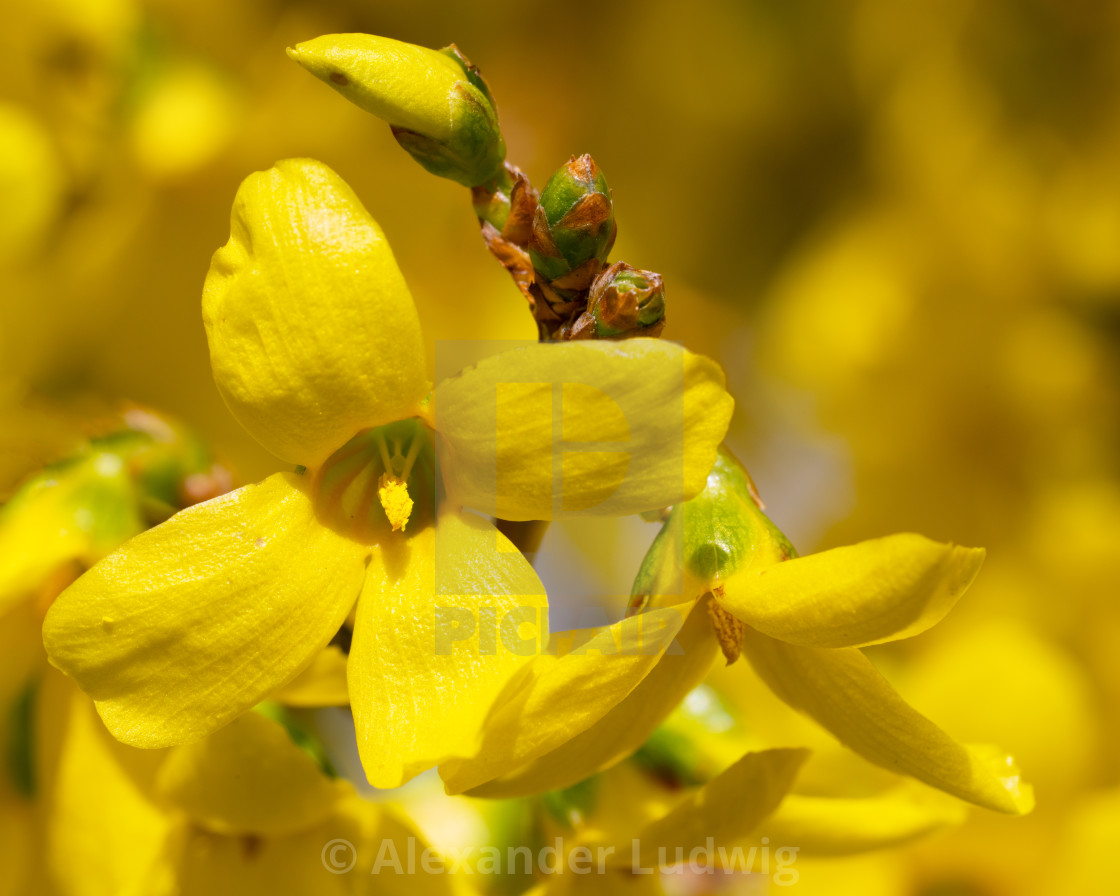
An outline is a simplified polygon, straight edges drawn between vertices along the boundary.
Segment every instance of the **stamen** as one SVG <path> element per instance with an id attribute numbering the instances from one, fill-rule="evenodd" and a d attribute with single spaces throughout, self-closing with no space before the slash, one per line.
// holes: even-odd
<path id="1" fill-rule="evenodd" d="M 423 443 L 423 439 L 419 437 L 414 437 L 410 444 L 408 454 L 404 461 L 404 467 L 401 473 L 402 478 L 407 480 L 411 474 L 412 468 L 420 452 Z"/>
<path id="2" fill-rule="evenodd" d="M 417 472 L 429 442 L 424 431 L 415 425 L 403 422 L 365 431 L 357 436 L 328 460 L 317 477 L 320 494 L 340 523 L 361 532 L 359 537 L 371 536 L 372 542 L 386 534 L 383 524 L 387 521 L 394 532 L 402 532 L 415 514 L 424 524 L 431 518 L 426 505 L 422 514 L 416 512 L 414 497 L 427 505 L 431 486 L 429 471 Z M 421 478 L 415 483 L 410 482 L 415 475 Z"/>
<path id="3" fill-rule="evenodd" d="M 380 432 L 375 432 L 376 440 L 383 466 L 384 471 L 388 474 L 392 473 L 393 469 L 388 450 L 383 434 Z"/>
<path id="4" fill-rule="evenodd" d="M 413 501 L 409 495 L 405 480 L 390 472 L 384 472 L 378 480 L 378 494 L 381 505 L 394 531 L 403 531 L 409 519 L 413 505 Z"/>

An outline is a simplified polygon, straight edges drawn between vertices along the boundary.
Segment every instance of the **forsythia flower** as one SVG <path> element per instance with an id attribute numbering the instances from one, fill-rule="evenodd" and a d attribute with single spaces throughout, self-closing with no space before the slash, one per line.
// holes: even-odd
<path id="1" fill-rule="evenodd" d="M 245 180 L 234 203 L 230 242 L 215 254 L 202 305 L 215 379 L 232 413 L 267 449 L 300 467 L 182 512 L 104 559 L 59 597 L 47 616 L 43 635 L 50 659 L 91 694 L 107 727 L 125 743 L 152 748 L 194 741 L 228 723 L 303 670 L 355 612 L 347 676 L 363 763 L 372 784 L 392 787 L 448 757 L 472 756 L 493 736 L 541 753 L 600 718 L 654 666 L 682 621 L 668 610 L 657 633 L 641 617 L 566 638 L 567 648 L 541 653 L 547 640 L 547 597 L 529 563 L 486 519 L 460 510 L 465 504 L 513 519 L 547 519 L 573 512 L 633 513 L 677 502 L 701 490 L 733 405 L 716 364 L 659 340 L 531 346 L 488 359 L 437 386 L 428 405 L 422 336 L 411 297 L 379 228 L 338 175 L 314 160 L 289 160 Z M 525 404 L 532 395 L 550 397 L 561 386 L 564 439 L 594 442 L 628 436 L 626 452 L 564 452 L 560 503 L 552 494 L 553 416 Z M 547 730 L 518 737 L 521 714 L 549 715 Z M 599 644 L 640 646 L 604 663 Z M 604 412 L 604 395 L 635 411 L 620 419 Z M 432 421 L 442 437 L 442 483 L 435 469 Z"/>
<path id="2" fill-rule="evenodd" d="M 863 758 L 984 807 L 1014 814 L 1029 812 L 1034 799 L 1010 757 L 990 748 L 964 747 L 905 703 L 857 648 L 922 633 L 945 616 L 970 584 L 983 560 L 983 551 L 939 544 L 914 534 L 900 534 L 801 558 L 756 505 L 749 477 L 731 456 L 723 453 L 711 471 L 705 492 L 675 509 L 651 548 L 635 582 L 635 606 L 643 608 L 689 598 L 693 601 L 679 637 L 681 653 L 666 656 L 617 708 L 559 749 L 510 770 L 497 780 L 464 778 L 450 783 L 483 795 L 510 795 L 572 784 L 634 752 L 675 705 L 706 676 L 721 649 L 729 663 L 744 654 L 756 672 L 782 700 L 805 713 Z"/>
<path id="3" fill-rule="evenodd" d="M 416 835 L 404 818 L 360 798 L 348 782 L 327 776 L 278 723 L 258 712 L 249 712 L 219 732 L 196 743 L 158 751 L 141 751 L 119 744 L 105 731 L 85 696 L 70 682 L 53 671 L 42 680 L 36 707 L 44 737 L 38 745 L 39 777 L 36 799 L 41 809 L 44 846 L 42 872 L 58 896 L 104 896 L 121 893 L 169 896 L 196 894 L 350 894 L 379 889 L 369 871 L 381 842 L 389 840 L 404 854 L 408 837 Z M 336 853 L 338 862 L 355 863 L 350 877 L 330 872 L 323 846 L 344 841 L 347 854 Z M 423 892 L 424 876 L 416 880 Z"/>

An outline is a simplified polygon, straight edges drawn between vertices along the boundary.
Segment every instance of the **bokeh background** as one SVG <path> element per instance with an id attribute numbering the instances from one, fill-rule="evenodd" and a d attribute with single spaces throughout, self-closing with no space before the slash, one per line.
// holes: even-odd
<path id="1" fill-rule="evenodd" d="M 909 698 L 962 740 L 998 742 L 1014 752 L 1037 787 L 1039 810 L 1021 821 L 975 813 L 963 828 L 893 854 L 801 865 L 802 892 L 960 896 L 1120 892 L 1120 370 L 1120 5 L 1079 0 L 663 0 L 445 3 L 288 0 L 41 0 L 6 3 L 0 62 L 0 498 L 31 468 L 68 447 L 67 410 L 127 398 L 176 414 L 197 427 L 246 482 L 278 468 L 227 414 L 210 378 L 198 299 L 210 254 L 227 239 L 230 201 L 242 177 L 287 156 L 316 156 L 346 177 L 387 233 L 417 301 L 432 350 L 440 340 L 533 338 L 520 295 L 483 249 L 465 190 L 427 174 L 400 151 L 384 125 L 347 103 L 286 58 L 284 47 L 325 32 L 366 31 L 435 47 L 454 42 L 484 71 L 497 98 L 511 159 L 540 184 L 572 153 L 592 152 L 613 187 L 620 233 L 614 256 L 664 274 L 669 298 L 667 337 L 719 359 L 738 403 L 729 443 L 751 470 L 772 515 L 804 552 L 905 529 L 989 549 L 979 582 L 947 621 L 920 639 L 876 651 L 876 659 Z M 584 529 L 607 595 L 623 592 L 642 550 L 631 530 Z"/>

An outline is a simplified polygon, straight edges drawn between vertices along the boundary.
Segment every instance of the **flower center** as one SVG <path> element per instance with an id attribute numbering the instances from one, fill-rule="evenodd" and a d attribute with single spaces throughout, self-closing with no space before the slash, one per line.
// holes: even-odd
<path id="1" fill-rule="evenodd" d="M 431 434 L 419 420 L 406 420 L 369 430 L 356 436 L 326 461 L 318 474 L 318 496 L 320 509 L 353 536 L 376 543 L 389 532 L 403 531 L 410 522 L 424 524 L 435 515 L 435 465 Z"/>

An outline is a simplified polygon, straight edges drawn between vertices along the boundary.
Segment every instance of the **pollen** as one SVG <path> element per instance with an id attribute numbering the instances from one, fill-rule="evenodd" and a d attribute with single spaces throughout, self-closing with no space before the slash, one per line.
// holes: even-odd
<path id="1" fill-rule="evenodd" d="M 378 480 L 378 494 L 381 505 L 394 531 L 403 531 L 409 519 L 413 506 L 413 502 L 409 494 L 405 480 L 389 472 L 384 472 Z"/>

